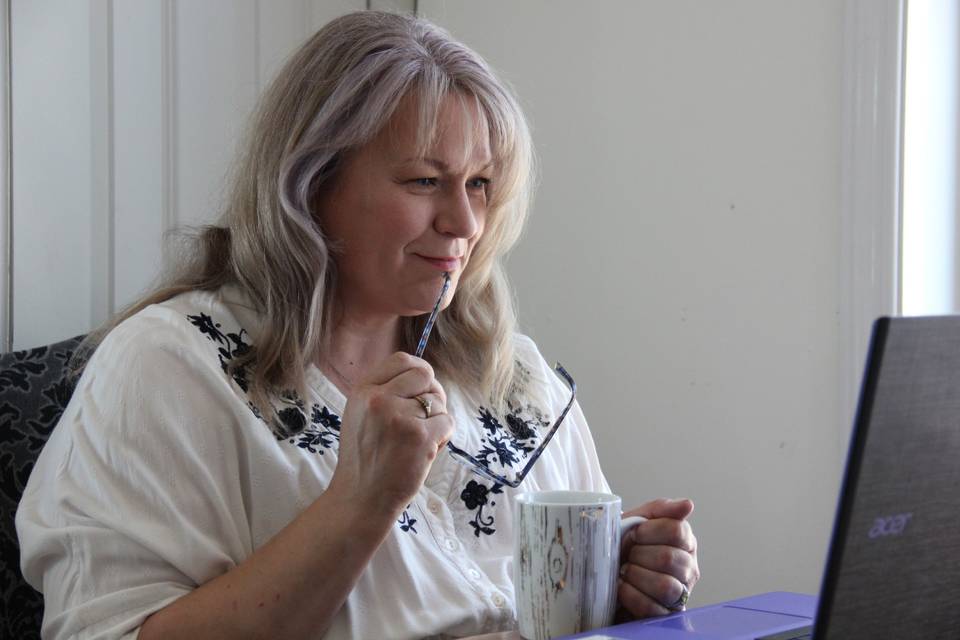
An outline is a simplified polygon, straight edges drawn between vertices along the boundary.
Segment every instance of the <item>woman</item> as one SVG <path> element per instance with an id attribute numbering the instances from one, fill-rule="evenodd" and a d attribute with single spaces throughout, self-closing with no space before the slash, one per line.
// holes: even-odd
<path id="1" fill-rule="evenodd" d="M 528 205 L 532 152 L 526 124 L 516 102 L 477 55 L 425 20 L 361 11 L 329 23 L 295 53 L 266 93 L 256 114 L 222 222 L 202 232 L 193 257 L 166 285 L 136 304 L 89 341 L 89 358 L 69 406 L 38 462 L 17 515 L 26 578 L 45 594 L 45 638 L 410 638 L 434 635 L 465 636 L 513 628 L 511 488 L 479 476 L 444 450 L 449 440 L 505 473 L 524 465 L 568 398 L 529 338 L 518 336 L 500 258 L 518 237 Z M 625 614 L 647 617 L 681 607 L 698 576 L 696 542 L 686 521 L 691 503 L 660 500 L 632 511 L 650 518 L 627 540 L 619 599 Z M 608 490 L 585 420 L 576 404 L 520 489 Z M 411 355 L 446 275 L 451 278 L 424 359 Z"/>

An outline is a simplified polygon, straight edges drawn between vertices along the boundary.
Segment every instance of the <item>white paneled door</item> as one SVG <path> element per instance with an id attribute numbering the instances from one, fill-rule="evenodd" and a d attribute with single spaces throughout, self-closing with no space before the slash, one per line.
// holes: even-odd
<path id="1" fill-rule="evenodd" d="M 292 50 L 323 24 L 339 14 L 367 7 L 365 0 L 82 0 L 11 0 L 12 187 L 13 348 L 37 346 L 89 331 L 114 311 L 132 301 L 154 279 L 164 265 L 163 235 L 169 230 L 211 222 L 219 212 L 227 172 L 244 125 L 261 90 Z"/>

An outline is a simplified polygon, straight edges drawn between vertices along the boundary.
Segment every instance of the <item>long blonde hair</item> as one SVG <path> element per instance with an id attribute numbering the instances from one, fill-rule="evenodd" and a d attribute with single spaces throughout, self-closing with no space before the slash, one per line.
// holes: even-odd
<path id="1" fill-rule="evenodd" d="M 294 53 L 263 95 L 245 137 L 224 211 L 216 225 L 202 228 L 180 268 L 90 336 L 79 353 L 83 363 L 113 326 L 148 306 L 191 290 L 215 290 L 230 283 L 241 288 L 263 317 L 255 346 L 233 365 L 248 368 L 251 400 L 263 409 L 271 395 L 283 390 L 303 390 L 306 367 L 328 347 L 335 287 L 336 260 L 314 211 L 320 189 L 334 176 L 343 154 L 370 141 L 382 130 L 407 95 L 418 105 L 421 147 L 425 149 L 436 134 L 436 116 L 444 97 L 455 94 L 470 101 L 486 121 L 494 164 L 485 232 L 478 242 L 449 307 L 439 316 L 426 354 L 438 375 L 500 407 L 506 404 L 514 374 L 513 335 L 517 318 L 502 262 L 505 252 L 517 241 L 529 209 L 534 159 L 527 123 L 516 100 L 481 57 L 430 22 L 410 16 L 364 10 L 343 16 L 327 24 Z M 408 351 L 415 347 L 424 317 L 402 318 L 402 338 Z"/>

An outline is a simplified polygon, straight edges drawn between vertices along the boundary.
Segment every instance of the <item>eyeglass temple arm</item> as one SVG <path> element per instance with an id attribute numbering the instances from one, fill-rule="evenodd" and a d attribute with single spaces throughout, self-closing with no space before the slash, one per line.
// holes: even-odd
<path id="1" fill-rule="evenodd" d="M 520 485 L 536 461 L 546 448 L 571 408 L 575 400 L 577 388 L 576 384 L 572 377 L 558 361 L 555 366 L 555 370 L 562 379 L 567 383 L 571 390 L 571 397 L 541 444 L 515 479 L 512 480 L 494 473 L 473 456 L 448 441 L 447 448 L 453 454 L 471 463 L 473 472 L 497 483 L 516 488 Z"/>

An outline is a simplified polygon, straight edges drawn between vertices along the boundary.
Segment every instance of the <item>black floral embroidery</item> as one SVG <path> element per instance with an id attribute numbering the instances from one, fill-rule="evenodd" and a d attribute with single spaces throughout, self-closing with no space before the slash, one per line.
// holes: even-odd
<path id="1" fill-rule="evenodd" d="M 492 508 L 496 503 L 490 499 L 491 494 L 502 494 L 502 484 L 494 483 L 489 487 L 474 480 L 469 480 L 460 497 L 468 509 L 476 511 L 474 518 L 468 523 L 473 527 L 475 536 L 479 538 L 480 534 L 491 535 L 497 530 L 492 527 L 495 520 L 492 515 L 483 516 L 483 508 L 489 504 Z"/>
<path id="2" fill-rule="evenodd" d="M 279 400 L 283 408 L 276 411 L 276 420 L 269 422 L 265 420 L 260 409 L 248 399 L 247 404 L 253 414 L 260 420 L 270 424 L 278 441 L 286 441 L 308 452 L 320 455 L 339 446 L 341 418 L 324 406 L 314 403 L 309 407 L 309 421 L 305 404 L 292 390 L 280 394 Z M 187 316 L 188 320 L 210 340 L 216 343 L 219 361 L 223 372 L 230 376 L 246 394 L 249 389 L 248 373 L 245 367 L 232 365 L 235 358 L 247 355 L 252 347 L 245 341 L 246 332 L 242 329 L 237 333 L 225 333 L 220 323 L 215 322 L 211 316 L 201 313 Z M 417 521 L 405 509 L 397 523 L 402 531 L 417 534 L 414 526 Z M 59 389 L 52 392 L 59 394 Z"/>
<path id="3" fill-rule="evenodd" d="M 340 417 L 329 411 L 327 407 L 320 407 L 315 404 L 313 406 L 311 420 L 314 425 L 319 425 L 323 428 L 318 431 L 322 445 L 327 448 L 332 447 L 335 442 L 339 443 L 341 421 Z"/>
<path id="4" fill-rule="evenodd" d="M 246 331 L 241 328 L 238 333 L 223 332 L 222 325 L 206 314 L 200 313 L 196 315 L 187 315 L 188 320 L 204 335 L 217 345 L 217 353 L 221 368 L 225 374 L 229 375 L 246 394 L 249 390 L 248 368 L 234 364 L 234 359 L 246 356 L 253 347 L 246 341 Z M 289 391 L 281 394 L 280 399 L 285 407 L 276 411 L 275 420 L 267 421 L 261 411 L 254 403 L 248 400 L 248 406 L 253 414 L 260 420 L 269 424 L 278 440 L 283 440 L 302 432 L 307 425 L 304 404 L 294 393 Z"/>
<path id="5" fill-rule="evenodd" d="M 495 434 L 501 427 L 499 423 L 492 413 L 484 407 L 479 407 L 479 414 L 478 418 L 485 429 L 492 434 Z"/>
<path id="6" fill-rule="evenodd" d="M 247 354 L 251 347 L 244 339 L 245 329 L 240 329 L 239 333 L 224 333 L 221 329 L 221 324 L 214 322 L 212 318 L 204 313 L 196 315 L 187 315 L 188 319 L 198 330 L 212 341 L 218 343 L 218 355 L 223 371 L 232 377 L 239 387 L 246 393 L 249 388 L 246 367 L 230 366 L 233 359 Z"/>
<path id="7" fill-rule="evenodd" d="M 482 428 L 479 451 L 473 456 L 497 473 L 520 469 L 541 442 L 540 430 L 549 427 L 550 423 L 541 410 L 529 403 L 519 401 L 526 396 L 525 389 L 531 380 L 530 371 L 518 361 L 516 374 L 507 405 L 507 413 L 503 418 L 506 423 L 506 428 L 493 412 L 485 407 L 479 407 L 477 418 Z M 491 513 L 484 514 L 483 509 L 488 506 L 492 507 L 496 505 L 490 498 L 491 494 L 502 494 L 502 484 L 496 483 L 487 486 L 471 478 L 461 494 L 461 498 L 468 510 L 475 511 L 474 518 L 470 522 L 476 536 L 493 534 L 496 530 L 493 526 L 495 519 Z"/>
<path id="8" fill-rule="evenodd" d="M 278 411 L 278 416 L 280 420 L 289 433 L 301 433 L 306 425 L 306 417 L 303 412 L 299 407 L 290 407 Z"/>
<path id="9" fill-rule="evenodd" d="M 488 487 L 474 480 L 470 480 L 461 494 L 461 498 L 468 509 L 473 510 L 483 506 L 487 503 Z"/>
<path id="10" fill-rule="evenodd" d="M 498 434 L 491 437 L 485 440 L 486 444 L 475 457 L 489 465 L 491 464 L 490 456 L 494 456 L 501 466 L 513 466 L 518 460 L 518 456 L 510 447 L 510 443 L 502 436 Z"/>
<path id="11" fill-rule="evenodd" d="M 288 439 L 289 443 L 293 444 L 312 453 L 323 455 L 328 450 L 339 444 L 341 419 L 325 406 L 321 407 L 317 404 L 313 404 L 311 412 L 311 426 L 299 432 L 293 437 L 277 434 L 278 440 Z M 301 412 L 300 417 L 305 418 Z M 299 413 L 300 409 L 294 409 Z"/>
<path id="12" fill-rule="evenodd" d="M 199 331 L 210 339 L 224 344 L 224 338 L 222 333 L 219 329 L 220 325 L 213 322 L 212 318 L 204 313 L 196 315 L 187 315 L 188 319 Z"/>
<path id="13" fill-rule="evenodd" d="M 535 424 L 542 428 L 550 425 L 534 407 L 516 407 L 505 417 L 510 429 L 505 428 L 497 418 L 485 407 L 480 407 L 478 418 L 485 431 L 481 439 L 481 448 L 475 457 L 488 465 L 496 463 L 503 467 L 513 467 L 535 450 L 540 440 L 540 435 L 531 425 Z M 530 418 L 524 418 L 524 414 L 530 414 Z"/>
<path id="14" fill-rule="evenodd" d="M 519 440 L 528 440 L 536 437 L 536 433 L 530 426 L 530 422 L 523 420 L 517 413 L 511 413 L 506 416 L 507 423 L 514 436 Z"/>
<path id="15" fill-rule="evenodd" d="M 409 515 L 408 511 L 405 508 L 398 521 L 401 530 L 405 532 L 410 532 L 414 534 L 418 533 L 414 527 L 414 526 L 417 521 L 418 520 Z"/>

